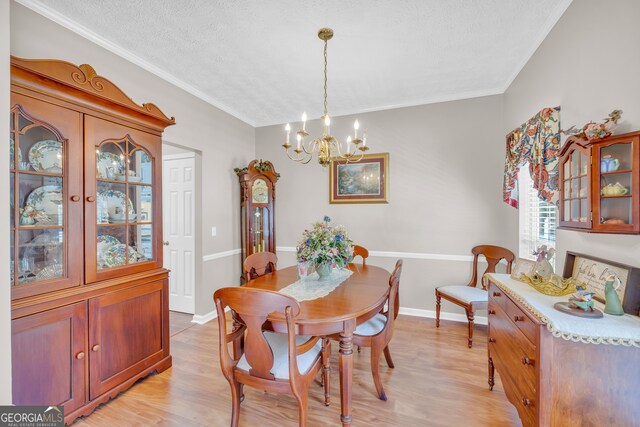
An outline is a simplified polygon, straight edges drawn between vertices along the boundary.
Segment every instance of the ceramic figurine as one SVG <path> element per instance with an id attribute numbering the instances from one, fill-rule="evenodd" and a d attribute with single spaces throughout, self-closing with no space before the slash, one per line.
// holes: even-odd
<path id="1" fill-rule="evenodd" d="M 624 311 L 619 297 L 616 291 L 620 286 L 621 284 L 620 280 L 617 276 L 612 274 L 607 277 L 605 283 L 605 298 L 606 302 L 604 312 L 611 315 L 624 315 Z"/>
<path id="2" fill-rule="evenodd" d="M 545 244 L 536 249 L 533 253 L 534 256 L 536 256 L 536 267 L 535 271 L 543 278 L 547 277 L 554 273 L 553 265 L 549 262 L 555 254 L 555 248 L 548 248 Z"/>
<path id="3" fill-rule="evenodd" d="M 592 311 L 594 304 L 592 298 L 595 293 L 587 291 L 581 286 L 576 286 L 577 292 L 571 295 L 569 299 L 569 303 L 572 307 L 581 309 L 585 311 Z"/>

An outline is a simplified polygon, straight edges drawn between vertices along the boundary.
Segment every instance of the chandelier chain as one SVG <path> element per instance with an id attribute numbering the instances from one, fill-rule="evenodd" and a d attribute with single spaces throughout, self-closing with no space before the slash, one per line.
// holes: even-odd
<path id="1" fill-rule="evenodd" d="M 326 117 L 328 113 L 327 102 L 327 44 L 328 44 L 326 39 L 324 42 L 324 113 L 325 117 Z"/>

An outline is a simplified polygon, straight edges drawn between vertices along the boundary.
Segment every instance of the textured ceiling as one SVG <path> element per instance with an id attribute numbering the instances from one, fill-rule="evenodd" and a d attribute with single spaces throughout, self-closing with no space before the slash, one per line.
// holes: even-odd
<path id="1" fill-rule="evenodd" d="M 334 28 L 335 36 L 329 43 L 329 111 L 332 116 L 499 93 L 504 91 L 572 0 L 321 0 L 219 0 L 215 1 L 195 0 L 17 0 L 33 9 L 130 58 L 137 57 L 137 62 L 222 109 L 255 126 L 297 121 L 305 109 L 312 119 L 322 114 L 322 43 L 315 34 L 321 26 Z"/>

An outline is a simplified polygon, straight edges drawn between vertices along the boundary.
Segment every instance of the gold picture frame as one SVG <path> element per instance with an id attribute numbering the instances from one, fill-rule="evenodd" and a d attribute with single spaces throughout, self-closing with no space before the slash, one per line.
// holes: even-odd
<path id="1" fill-rule="evenodd" d="M 330 204 L 361 203 L 388 203 L 389 161 L 389 153 L 366 154 L 359 162 L 353 162 L 332 158 L 330 165 L 329 177 L 330 191 Z"/>

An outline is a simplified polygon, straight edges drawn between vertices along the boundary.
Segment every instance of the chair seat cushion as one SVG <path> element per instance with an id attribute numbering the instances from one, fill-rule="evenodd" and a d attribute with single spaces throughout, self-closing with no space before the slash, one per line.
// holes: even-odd
<path id="1" fill-rule="evenodd" d="M 272 350 L 274 358 L 273 366 L 271 372 L 276 378 L 285 379 L 289 379 L 288 341 L 288 334 L 282 333 L 263 332 L 264 335 Z M 309 351 L 297 356 L 298 371 L 302 374 L 307 373 L 322 350 L 322 340 L 320 339 Z M 244 354 L 235 367 L 249 372 L 251 367 L 247 361 Z M 303 344 L 309 340 L 311 336 L 300 335 L 296 337 L 296 344 L 299 345 Z"/>
<path id="2" fill-rule="evenodd" d="M 357 326 L 354 334 L 364 336 L 372 336 L 377 334 L 384 329 L 387 319 L 385 315 L 381 314 L 377 314 L 377 315 L 365 322 Z"/>
<path id="3" fill-rule="evenodd" d="M 466 286 L 445 286 L 437 288 L 440 293 L 454 298 L 458 300 L 466 303 L 479 302 L 488 302 L 488 292 L 480 288 L 464 285 Z"/>

